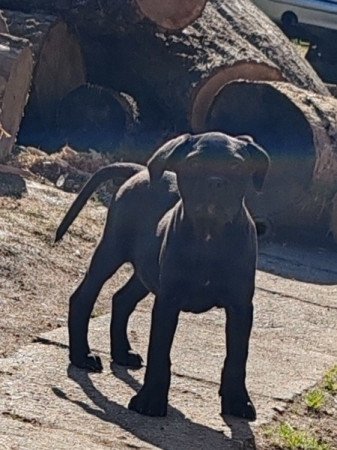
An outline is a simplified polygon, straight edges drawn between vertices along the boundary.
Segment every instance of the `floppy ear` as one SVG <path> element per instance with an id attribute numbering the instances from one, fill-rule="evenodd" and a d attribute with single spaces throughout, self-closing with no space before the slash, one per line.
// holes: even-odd
<path id="1" fill-rule="evenodd" d="M 253 181 L 254 186 L 257 192 L 261 192 L 263 187 L 264 181 L 270 166 L 270 159 L 266 151 L 260 146 L 256 144 L 254 140 L 249 136 L 243 135 L 241 136 L 237 136 L 237 140 L 238 139 L 245 142 L 246 144 L 245 150 L 247 151 L 250 157 L 249 165 L 251 166 L 251 170 Z"/>
<path id="2" fill-rule="evenodd" d="M 182 161 L 189 151 L 193 142 L 192 135 L 188 134 L 185 134 L 178 137 L 167 142 L 155 152 L 148 162 L 147 165 L 150 174 L 150 178 L 151 182 L 160 179 L 163 174 L 165 170 L 171 171 L 175 171 L 180 161 Z"/>

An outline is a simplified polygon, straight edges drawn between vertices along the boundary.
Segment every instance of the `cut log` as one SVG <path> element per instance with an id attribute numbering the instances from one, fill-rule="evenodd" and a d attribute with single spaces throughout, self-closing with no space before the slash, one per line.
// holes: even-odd
<path id="1" fill-rule="evenodd" d="M 81 150 L 95 149 L 101 151 L 115 151 L 123 140 L 126 134 L 132 132 L 132 129 L 138 119 L 138 114 L 135 103 L 131 99 L 116 92 L 110 89 L 92 85 L 82 85 L 69 93 L 64 97 L 60 103 L 58 110 L 57 124 L 60 134 L 60 139 L 62 144 L 67 144 L 76 149 Z"/>
<path id="2" fill-rule="evenodd" d="M 202 128 L 210 106 L 217 92 L 227 83 L 236 79 L 290 81 L 303 88 L 312 90 L 321 94 L 328 94 L 328 90 L 309 65 L 297 52 L 281 31 L 255 7 L 249 1 L 237 0 L 234 7 L 227 2 L 208 2 L 201 17 L 182 32 L 174 34 L 154 33 L 143 27 L 136 27 L 99 40 L 99 45 L 104 47 L 105 56 L 100 57 L 99 53 L 88 50 L 87 40 L 83 37 L 83 46 L 87 64 L 89 81 L 93 83 L 113 87 L 118 90 L 128 92 L 139 101 L 141 111 L 149 102 L 158 105 L 151 109 L 176 131 L 184 131 L 190 128 L 197 132 Z M 118 62 L 118 72 L 112 63 L 109 68 L 104 62 L 107 59 Z M 247 14 L 243 13 L 236 5 L 247 6 Z M 97 59 L 103 62 L 97 68 Z"/>
<path id="3" fill-rule="evenodd" d="M 60 14 L 64 18 L 78 27 L 95 34 L 111 34 L 112 30 L 125 25 L 125 23 L 131 24 L 141 22 L 145 19 L 149 20 L 156 25 L 167 30 L 177 30 L 182 29 L 189 25 L 201 15 L 207 0 L 167 0 L 164 2 L 161 0 L 116 0 L 108 2 L 97 2 L 97 0 L 85 0 L 80 2 L 73 0 L 56 0 L 52 2 L 44 0 L 0 0 L 0 7 L 2 8 L 21 11 L 31 13 L 38 11 L 42 11 L 53 14 Z"/>
<path id="4" fill-rule="evenodd" d="M 9 31 L 12 35 L 26 38 L 31 42 L 35 61 L 32 89 L 20 132 L 19 141 L 24 144 L 33 145 L 40 145 L 47 144 L 52 133 L 59 101 L 69 92 L 85 82 L 85 69 L 80 46 L 75 37 L 70 31 L 67 25 L 55 17 L 37 14 L 30 15 L 4 10 L 2 14 L 6 21 Z"/>
<path id="5" fill-rule="evenodd" d="M 337 100 L 332 97 L 321 96 L 298 88 L 288 83 L 254 82 L 237 81 L 224 86 L 219 92 L 214 100 L 209 112 L 205 126 L 205 130 L 217 129 L 233 135 L 249 134 L 269 152 L 272 162 L 271 168 L 262 196 L 250 194 L 249 201 L 256 217 L 269 219 L 276 227 L 283 228 L 301 227 L 306 228 L 324 227 L 326 233 L 328 229 L 327 217 L 329 213 L 327 209 L 332 197 L 337 191 Z"/>
<path id="6" fill-rule="evenodd" d="M 5 161 L 8 157 L 16 138 L 19 127 L 27 99 L 32 76 L 33 64 L 32 52 L 29 47 L 29 41 L 22 39 L 13 37 L 5 34 L 0 34 L 0 122 L 2 129 L 0 140 L 0 161 Z"/>
<path id="7" fill-rule="evenodd" d="M 222 25 L 227 31 L 227 36 L 235 38 L 235 34 L 237 34 L 260 52 L 282 72 L 283 79 L 289 81 L 299 87 L 311 90 L 319 94 L 328 95 L 328 90 L 307 61 L 299 55 L 294 46 L 273 22 L 249 0 L 236 0 L 232 2 L 225 2 L 217 0 L 213 0 L 208 8 L 223 18 Z M 212 80 L 197 90 L 193 105 L 191 121 L 194 130 L 202 129 L 209 105 L 208 98 L 213 96 L 224 84 L 221 80 L 222 76 L 218 75 L 218 83 Z M 246 67 L 247 75 L 244 73 L 236 78 L 252 80 L 267 80 L 272 78 L 259 77 L 259 72 L 255 76 L 253 68 Z M 235 41 L 231 44 L 235 47 Z"/>

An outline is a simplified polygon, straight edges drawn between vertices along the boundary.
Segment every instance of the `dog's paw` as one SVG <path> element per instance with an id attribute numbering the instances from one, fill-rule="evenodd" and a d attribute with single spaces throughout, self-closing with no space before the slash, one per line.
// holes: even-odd
<path id="1" fill-rule="evenodd" d="M 129 409 L 143 415 L 155 417 L 163 417 L 167 415 L 167 399 L 159 395 L 159 397 L 155 391 L 153 394 L 148 393 L 142 388 L 131 400 L 128 406 Z"/>
<path id="2" fill-rule="evenodd" d="M 222 407 L 221 412 L 222 416 L 230 415 L 236 417 L 242 418 L 251 421 L 256 421 L 256 411 L 254 406 L 252 402 L 248 396 L 239 396 L 235 397 L 232 395 L 226 396 L 222 396 L 221 407 Z"/>
<path id="3" fill-rule="evenodd" d="M 92 354 L 91 353 L 89 354 L 81 357 L 71 356 L 70 359 L 71 363 L 75 366 L 81 369 L 83 369 L 89 372 L 95 372 L 99 373 L 103 371 L 103 367 L 102 362 L 100 357 Z"/>
<path id="4" fill-rule="evenodd" d="M 122 355 L 118 355 L 116 354 L 112 356 L 113 363 L 121 366 L 133 369 L 140 369 L 143 365 L 143 361 L 142 357 L 138 354 L 130 350 L 126 353 Z"/>

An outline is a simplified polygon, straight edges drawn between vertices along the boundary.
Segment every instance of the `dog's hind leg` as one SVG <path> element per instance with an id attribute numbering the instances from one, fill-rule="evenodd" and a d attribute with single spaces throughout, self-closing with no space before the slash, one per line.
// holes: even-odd
<path id="1" fill-rule="evenodd" d="M 134 310 L 138 302 L 142 300 L 149 292 L 147 288 L 142 283 L 135 273 L 130 279 L 113 297 L 112 314 L 110 330 L 111 344 L 111 356 L 114 363 L 133 368 L 140 368 L 142 365 L 142 357 L 132 351 L 127 335 L 127 328 L 129 317 Z"/>
<path id="2" fill-rule="evenodd" d="M 91 354 L 88 342 L 88 327 L 91 314 L 96 300 L 103 285 L 116 271 L 124 262 L 121 252 L 112 244 L 117 241 L 111 235 L 110 237 L 105 233 L 94 253 L 88 270 L 83 280 L 70 299 L 68 323 L 70 352 L 70 361 L 77 367 L 86 369 L 90 371 L 102 371 L 102 364 L 100 358 Z"/>

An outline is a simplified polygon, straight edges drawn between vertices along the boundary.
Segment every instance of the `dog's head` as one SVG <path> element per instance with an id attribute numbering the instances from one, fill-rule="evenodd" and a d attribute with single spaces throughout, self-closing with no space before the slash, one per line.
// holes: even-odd
<path id="1" fill-rule="evenodd" d="M 257 191 L 261 191 L 269 166 L 269 158 L 266 152 L 248 136 L 240 136 L 235 138 L 222 133 L 213 132 L 196 135 L 185 134 L 169 141 L 158 150 L 148 162 L 148 167 L 150 174 L 151 184 L 162 177 L 164 171 L 172 171 L 176 173 L 178 185 L 186 214 L 194 221 L 203 220 L 212 220 L 224 224 L 232 221 L 241 208 L 250 177 Z"/>

